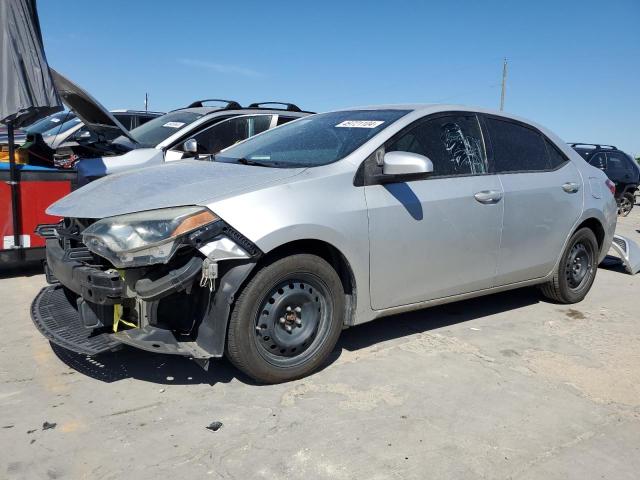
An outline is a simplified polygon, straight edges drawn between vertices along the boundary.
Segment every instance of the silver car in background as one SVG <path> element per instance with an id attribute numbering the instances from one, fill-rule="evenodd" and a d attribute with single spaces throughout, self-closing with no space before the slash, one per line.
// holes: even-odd
<path id="1" fill-rule="evenodd" d="M 32 305 L 34 323 L 53 342 L 89 356 L 125 344 L 151 351 L 189 356 L 207 367 L 210 358 L 226 355 L 239 369 L 260 382 L 275 383 L 302 377 L 323 365 L 335 345 L 342 329 L 393 314 L 525 286 L 540 285 L 543 295 L 558 303 L 581 302 L 593 283 L 598 265 L 610 247 L 616 223 L 616 205 L 608 178 L 547 129 L 513 116 L 486 110 L 444 105 L 398 105 L 357 108 L 308 116 L 256 136 L 219 153 L 213 161 L 185 161 L 107 177 L 70 194 L 49 208 L 48 213 L 66 218 L 63 224 L 52 227 L 47 243 L 47 269 L 52 285 L 42 290 Z"/>

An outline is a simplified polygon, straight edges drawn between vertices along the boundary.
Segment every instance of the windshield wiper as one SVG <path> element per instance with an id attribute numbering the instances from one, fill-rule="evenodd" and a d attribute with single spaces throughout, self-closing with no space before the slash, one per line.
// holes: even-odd
<path id="1" fill-rule="evenodd" d="M 236 158 L 235 161 L 244 165 L 256 166 L 269 167 L 278 166 L 280 162 L 264 161 L 256 160 L 244 158 Z"/>

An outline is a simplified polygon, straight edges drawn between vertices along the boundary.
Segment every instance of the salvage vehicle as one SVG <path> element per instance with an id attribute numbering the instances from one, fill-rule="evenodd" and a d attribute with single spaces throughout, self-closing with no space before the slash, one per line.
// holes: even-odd
<path id="1" fill-rule="evenodd" d="M 635 196 L 640 184 L 640 167 L 636 161 L 631 156 L 611 145 L 590 144 L 578 143 L 570 143 L 571 147 L 575 149 L 587 162 L 605 172 L 608 177 L 615 185 L 616 189 L 615 196 L 618 206 L 618 213 L 622 216 L 628 216 L 635 204 Z"/>
<path id="2" fill-rule="evenodd" d="M 52 75 L 56 88 L 72 112 L 60 112 L 45 118 L 26 128 L 26 141 L 15 150 L 16 170 L 16 180 L 12 178 L 7 145 L 6 162 L 0 153 L 0 204 L 8 206 L 0 211 L 0 268 L 44 259 L 45 241 L 33 232 L 38 224 L 54 222 L 61 219 L 45 214 L 46 207 L 67 194 L 79 184 L 77 172 L 73 168 L 77 160 L 85 156 L 116 155 L 124 152 L 119 145 L 112 144 L 110 140 L 129 133 L 124 125 L 139 125 L 149 119 L 159 116 L 160 112 L 119 111 L 109 112 L 85 92 L 52 69 Z M 14 198 L 14 187 L 17 191 Z"/>
<path id="3" fill-rule="evenodd" d="M 203 158 L 217 153 L 223 149 L 259 133 L 312 113 L 301 110 L 296 104 L 277 102 L 257 102 L 243 108 L 238 102 L 231 100 L 208 99 L 195 101 L 186 107 L 171 112 L 129 132 L 129 136 L 116 138 L 113 143 L 126 153 L 121 155 L 98 158 L 88 158 L 81 160 L 77 166 L 82 183 L 113 173 L 189 158 Z"/>
<path id="4" fill-rule="evenodd" d="M 118 154 L 123 150 L 107 141 L 101 140 L 94 130 L 92 125 L 86 125 L 75 114 L 71 114 L 71 118 L 63 123 L 57 124 L 43 131 L 32 131 L 27 128 L 25 142 L 17 151 L 19 163 L 46 166 L 74 166 L 77 160 L 86 156 Z M 160 112 L 148 112 L 132 110 L 114 110 L 110 112 L 117 121 L 124 126 L 129 125 L 141 125 L 164 114 Z"/>
<path id="5" fill-rule="evenodd" d="M 187 356 L 207 367 L 211 358 L 226 355 L 240 370 L 260 382 L 277 383 L 305 376 L 325 364 L 343 329 L 380 317 L 520 287 L 539 285 L 544 296 L 558 303 L 579 303 L 591 288 L 599 264 L 611 245 L 617 218 L 612 184 L 602 171 L 592 166 L 546 128 L 501 112 L 446 105 L 401 105 L 352 109 L 307 116 L 256 136 L 217 154 L 212 162 L 187 160 L 105 177 L 74 192 L 49 207 L 49 214 L 64 217 L 63 223 L 47 227 L 47 276 L 52 284 L 39 292 L 32 305 L 32 319 L 39 330 L 56 345 L 90 356 L 127 344 L 148 351 Z"/>

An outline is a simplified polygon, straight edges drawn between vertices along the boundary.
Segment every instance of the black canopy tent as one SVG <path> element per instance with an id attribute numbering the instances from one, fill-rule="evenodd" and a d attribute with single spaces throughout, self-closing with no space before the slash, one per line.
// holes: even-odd
<path id="1" fill-rule="evenodd" d="M 20 247 L 20 230 L 18 173 L 15 160 L 14 129 L 28 125 L 43 117 L 50 115 L 63 109 L 61 101 L 54 87 L 44 51 L 35 0 L 0 0 L 0 122 L 7 125 L 8 135 L 13 225 L 14 247 Z"/>

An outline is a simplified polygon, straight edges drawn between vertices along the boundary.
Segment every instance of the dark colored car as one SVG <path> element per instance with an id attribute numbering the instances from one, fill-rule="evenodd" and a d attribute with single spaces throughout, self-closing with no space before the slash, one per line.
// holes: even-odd
<path id="1" fill-rule="evenodd" d="M 611 145 L 575 143 L 570 143 L 571 147 L 575 150 L 590 164 L 604 171 L 611 181 L 615 184 L 616 188 L 615 197 L 618 204 L 619 214 L 626 217 L 631 211 L 635 203 L 635 194 L 640 184 L 640 166 L 631 156 Z"/>

